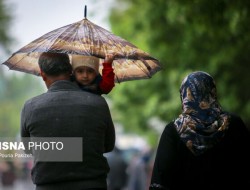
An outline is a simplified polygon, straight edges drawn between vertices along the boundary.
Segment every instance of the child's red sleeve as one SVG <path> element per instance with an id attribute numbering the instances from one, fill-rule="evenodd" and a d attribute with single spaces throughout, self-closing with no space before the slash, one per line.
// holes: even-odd
<path id="1" fill-rule="evenodd" d="M 112 65 L 111 63 L 105 63 L 104 61 L 103 65 L 102 76 L 102 80 L 100 82 L 99 87 L 102 93 L 104 94 L 108 94 L 112 89 L 115 85 L 114 80 L 114 74 L 113 70 Z"/>

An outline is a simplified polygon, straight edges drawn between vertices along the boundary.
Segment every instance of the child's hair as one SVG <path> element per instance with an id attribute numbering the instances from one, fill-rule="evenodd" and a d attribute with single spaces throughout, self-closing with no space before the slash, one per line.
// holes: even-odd
<path id="1" fill-rule="evenodd" d="M 84 66 L 86 66 L 91 68 L 94 69 L 97 74 L 99 73 L 99 58 L 92 56 L 75 55 L 72 55 L 72 66 L 74 71 L 77 67 Z"/>

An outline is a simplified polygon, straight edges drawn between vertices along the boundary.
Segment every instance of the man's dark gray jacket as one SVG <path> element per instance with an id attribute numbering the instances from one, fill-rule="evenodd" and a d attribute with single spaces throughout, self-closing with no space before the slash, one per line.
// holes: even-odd
<path id="1" fill-rule="evenodd" d="M 44 187 L 44 189 L 59 189 L 62 187 L 70 189 L 106 188 L 106 179 L 109 168 L 107 161 L 103 154 L 112 150 L 115 143 L 115 131 L 109 108 L 106 101 L 102 96 L 80 90 L 75 84 L 69 81 L 57 81 L 51 85 L 47 92 L 31 99 L 26 102 L 23 108 L 21 116 L 21 137 L 82 137 L 83 141 L 83 162 L 35 162 L 32 171 L 32 181 L 39 187 Z"/>

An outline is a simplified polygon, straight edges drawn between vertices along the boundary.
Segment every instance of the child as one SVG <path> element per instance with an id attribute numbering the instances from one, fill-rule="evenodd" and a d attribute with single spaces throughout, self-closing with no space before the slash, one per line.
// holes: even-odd
<path id="1" fill-rule="evenodd" d="M 105 57 L 105 59 L 103 65 L 102 76 L 100 75 L 99 70 L 99 58 L 93 56 L 73 55 L 72 57 L 73 77 L 73 81 L 77 82 L 77 83 L 81 89 L 87 91 L 95 93 L 100 95 L 103 94 L 108 94 L 112 89 L 115 86 L 114 81 L 114 74 L 112 66 L 113 59 L 114 59 L 113 55 L 109 54 Z"/>

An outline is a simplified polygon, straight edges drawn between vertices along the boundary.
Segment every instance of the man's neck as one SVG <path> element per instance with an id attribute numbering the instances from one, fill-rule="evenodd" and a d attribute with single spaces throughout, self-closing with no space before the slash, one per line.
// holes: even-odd
<path id="1" fill-rule="evenodd" d="M 61 75 L 57 76 L 51 76 L 47 77 L 47 81 L 46 79 L 45 83 L 48 89 L 54 82 L 58 81 L 65 80 L 71 81 L 70 80 L 70 79 L 68 75 Z"/>

